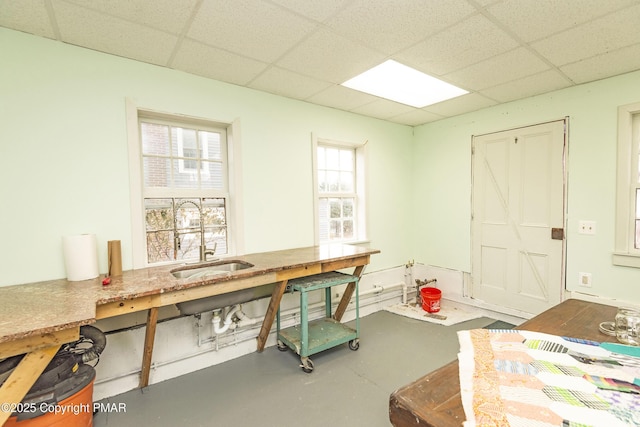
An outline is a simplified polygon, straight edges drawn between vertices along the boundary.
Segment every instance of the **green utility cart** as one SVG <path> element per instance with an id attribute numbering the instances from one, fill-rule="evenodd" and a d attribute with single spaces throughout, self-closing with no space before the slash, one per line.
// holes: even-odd
<path id="1" fill-rule="evenodd" d="M 359 277 L 334 271 L 296 279 L 289 281 L 288 290 L 300 292 L 300 324 L 283 330 L 280 329 L 280 309 L 277 313 L 277 348 L 283 352 L 290 348 L 301 356 L 301 367 L 304 372 L 311 373 L 314 368 L 313 362 L 308 356 L 344 343 L 348 343 L 349 349 L 356 351 L 359 347 L 359 296 L 358 287 Z M 355 305 L 356 315 L 355 319 L 356 330 L 332 318 L 331 290 L 333 286 L 341 285 L 355 282 Z M 325 289 L 325 307 L 326 317 L 308 322 L 308 293 L 319 289 Z"/>

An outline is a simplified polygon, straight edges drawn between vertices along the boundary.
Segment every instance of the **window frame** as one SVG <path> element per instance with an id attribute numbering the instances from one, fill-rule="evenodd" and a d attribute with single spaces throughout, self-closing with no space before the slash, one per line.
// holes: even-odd
<path id="1" fill-rule="evenodd" d="M 338 243 L 366 243 L 368 238 L 367 203 L 367 170 L 366 166 L 367 162 L 367 141 L 360 143 L 347 142 L 324 138 L 317 137 L 312 134 L 312 162 L 313 182 L 314 238 L 315 245 Z M 325 146 L 353 150 L 355 155 L 354 160 L 355 167 L 354 174 L 354 182 L 355 188 L 353 192 L 348 194 L 353 195 L 355 199 L 354 204 L 355 215 L 354 216 L 354 237 L 350 239 L 339 239 L 323 241 L 320 240 L 320 228 L 319 199 L 327 197 L 325 193 L 320 193 L 319 189 L 318 174 L 318 146 Z M 339 197 L 347 197 L 347 194 L 340 194 Z"/>
<path id="2" fill-rule="evenodd" d="M 634 103 L 618 107 L 617 164 L 616 202 L 615 243 L 615 247 L 612 259 L 614 265 L 640 268 L 640 249 L 635 248 L 636 194 L 636 189 L 640 188 L 638 180 L 640 169 L 639 163 L 640 153 L 640 103 Z"/>
<path id="3" fill-rule="evenodd" d="M 177 124 L 182 123 L 186 128 L 190 125 L 226 129 L 226 170 L 227 188 L 223 195 L 219 190 L 199 189 L 179 189 L 173 197 L 186 198 L 219 198 L 224 197 L 226 206 L 227 236 L 228 252 L 223 257 L 236 256 L 244 252 L 242 180 L 242 171 L 240 135 L 240 124 L 238 119 L 228 123 L 222 121 L 159 111 L 138 106 L 133 100 L 126 98 L 126 115 L 129 163 L 130 201 L 132 233 L 132 260 L 134 269 L 185 262 L 183 260 L 155 263 L 148 263 L 147 258 L 144 198 L 168 197 L 166 193 L 152 187 L 145 192 L 143 170 L 143 158 L 140 137 L 139 121 L 141 117 L 149 118 L 155 121 L 165 121 Z"/>

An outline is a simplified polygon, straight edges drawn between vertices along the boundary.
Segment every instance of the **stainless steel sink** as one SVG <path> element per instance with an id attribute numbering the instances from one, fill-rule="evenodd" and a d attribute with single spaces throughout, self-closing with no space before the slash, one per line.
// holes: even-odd
<path id="1" fill-rule="evenodd" d="M 227 260 L 225 261 L 218 261 L 204 264 L 186 265 L 171 270 L 172 275 L 177 278 L 199 278 L 207 276 L 221 275 L 253 267 L 253 264 L 238 260 Z"/>

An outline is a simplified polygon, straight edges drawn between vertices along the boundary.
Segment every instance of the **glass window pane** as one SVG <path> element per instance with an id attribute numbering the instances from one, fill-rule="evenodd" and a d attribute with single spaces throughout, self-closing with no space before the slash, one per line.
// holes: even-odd
<path id="1" fill-rule="evenodd" d="M 354 188 L 353 181 L 354 181 L 352 172 L 341 172 L 340 175 L 340 191 L 343 192 L 352 192 Z"/>
<path id="2" fill-rule="evenodd" d="M 320 192 L 326 192 L 328 188 L 328 185 L 326 179 L 326 172 L 324 171 L 320 171 L 319 169 L 318 174 L 318 188 Z"/>
<path id="3" fill-rule="evenodd" d="M 173 229 L 174 218 L 173 215 L 173 203 L 172 199 L 145 199 L 144 203 L 145 207 L 145 222 L 147 231 L 169 230 Z"/>
<path id="4" fill-rule="evenodd" d="M 221 138 L 219 133 L 210 132 L 206 131 L 200 131 L 199 134 L 201 145 L 203 149 L 201 157 L 204 159 L 215 160 L 222 160 L 222 155 Z"/>
<path id="5" fill-rule="evenodd" d="M 354 154 L 353 150 L 340 150 L 340 169 L 344 171 L 353 171 L 353 154 Z"/>
<path id="6" fill-rule="evenodd" d="M 162 231 L 158 232 L 147 232 L 147 254 L 148 262 L 152 263 L 175 260 L 176 254 L 174 250 L 174 235 L 172 231 Z"/>
<path id="7" fill-rule="evenodd" d="M 196 131 L 192 129 L 188 129 L 177 127 L 171 127 L 171 135 L 173 143 L 172 146 L 172 155 L 176 157 L 199 158 L 200 156 L 198 150 L 196 135 Z"/>
<path id="8" fill-rule="evenodd" d="M 339 170 L 340 166 L 340 161 L 339 150 L 334 148 L 326 148 L 326 164 L 325 169 L 332 170 Z"/>
<path id="9" fill-rule="evenodd" d="M 347 220 L 343 221 L 343 238 L 346 239 L 350 239 L 354 237 L 354 225 L 353 220 Z"/>
<path id="10" fill-rule="evenodd" d="M 329 238 L 332 239 L 338 239 L 342 237 L 342 233 L 341 222 L 340 220 L 331 220 L 330 223 L 330 234 Z"/>
<path id="11" fill-rule="evenodd" d="M 177 244 L 176 251 L 176 260 L 191 259 L 199 259 L 200 249 L 200 231 L 196 232 L 182 232 L 178 234 Z"/>
<path id="12" fill-rule="evenodd" d="M 343 217 L 346 218 L 353 218 L 354 214 L 354 200 L 350 198 L 351 199 L 342 199 Z"/>
<path id="13" fill-rule="evenodd" d="M 215 189 L 224 190 L 224 183 L 223 164 L 220 162 L 216 162 L 202 161 L 201 180 L 201 188 L 211 189 Z"/>
<path id="14" fill-rule="evenodd" d="M 145 155 L 158 155 L 169 156 L 169 126 L 142 122 L 140 125 L 142 145 L 142 153 Z"/>
<path id="15" fill-rule="evenodd" d="M 225 208 L 224 199 L 220 198 L 218 199 L 204 199 L 202 203 L 202 209 L 203 223 L 205 227 L 215 226 L 226 225 L 226 215 Z"/>
<path id="16" fill-rule="evenodd" d="M 172 187 L 177 188 L 198 188 L 198 176 L 197 169 L 185 168 L 184 164 L 185 160 L 175 159 L 173 161 L 174 174 Z"/>
<path id="17" fill-rule="evenodd" d="M 339 190 L 339 172 L 335 171 L 327 171 L 326 173 L 327 191 L 330 192 L 338 192 Z"/>
<path id="18" fill-rule="evenodd" d="M 330 209 L 330 218 L 341 218 L 342 214 L 341 203 L 339 199 L 330 199 L 329 203 Z"/>
<path id="19" fill-rule="evenodd" d="M 143 157 L 143 169 L 144 183 L 145 187 L 161 187 L 165 188 L 170 186 L 171 178 L 171 163 L 168 158 L 150 157 Z"/>

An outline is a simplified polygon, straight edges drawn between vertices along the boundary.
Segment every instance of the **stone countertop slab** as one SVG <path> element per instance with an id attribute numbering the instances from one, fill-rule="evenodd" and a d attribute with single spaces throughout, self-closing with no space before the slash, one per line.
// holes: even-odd
<path id="1" fill-rule="evenodd" d="M 27 337 L 36 336 L 83 325 L 94 323 L 96 315 L 96 306 L 116 301 L 121 301 L 228 281 L 247 278 L 279 271 L 303 267 L 324 262 L 344 260 L 379 253 L 379 250 L 353 245 L 323 245 L 317 246 L 244 255 L 225 259 L 225 261 L 239 260 L 253 264 L 253 267 L 226 274 L 193 279 L 186 278 L 177 279 L 170 272 L 177 268 L 176 264 L 125 271 L 121 276 L 111 277 L 111 284 L 102 286 L 102 276 L 95 279 L 72 282 L 62 279 L 18 285 L 0 287 L 0 343 L 7 342 Z"/>

